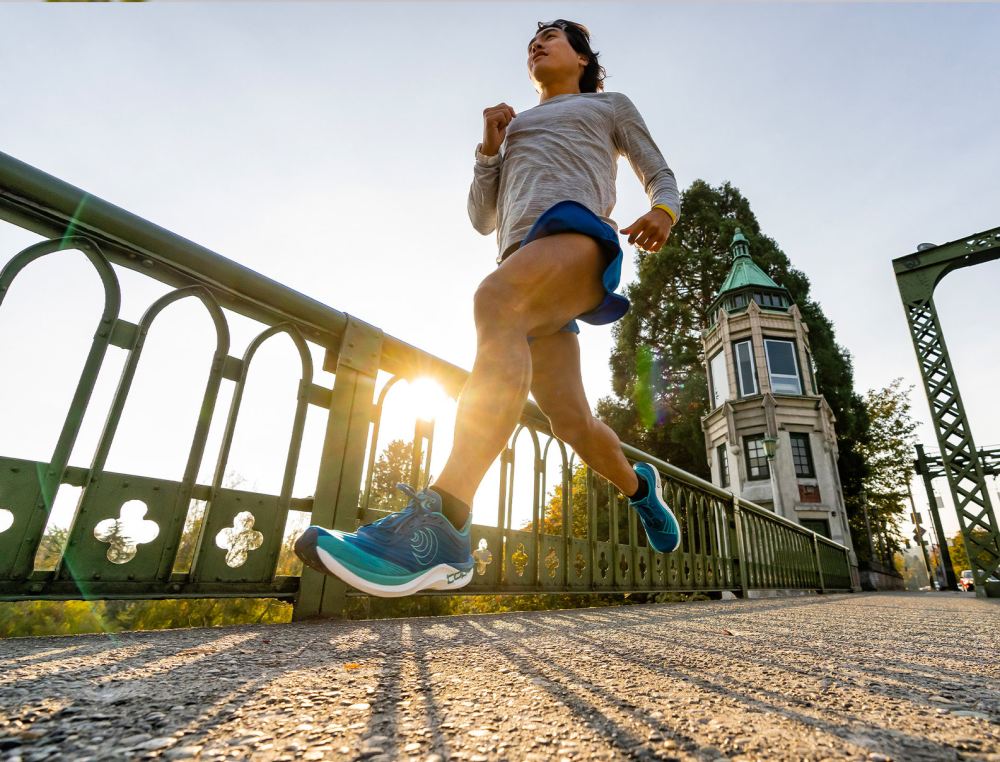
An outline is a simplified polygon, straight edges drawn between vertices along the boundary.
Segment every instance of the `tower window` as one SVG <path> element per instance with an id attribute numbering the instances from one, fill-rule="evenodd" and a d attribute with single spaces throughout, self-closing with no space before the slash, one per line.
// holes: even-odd
<path id="1" fill-rule="evenodd" d="M 726 367 L 726 360 L 724 352 L 718 352 L 710 361 L 711 388 L 712 396 L 712 409 L 716 408 L 729 398 L 729 385 Z"/>
<path id="2" fill-rule="evenodd" d="M 798 477 L 811 478 L 815 477 L 815 472 L 811 450 L 809 433 L 790 433 L 790 439 L 792 456 L 796 475 Z"/>
<path id="3" fill-rule="evenodd" d="M 730 480 L 728 462 L 725 442 L 716 448 L 719 473 L 720 477 L 720 487 L 728 487 L 730 484 Z"/>
<path id="4" fill-rule="evenodd" d="M 794 341 L 770 339 L 765 339 L 764 343 L 772 391 L 779 394 L 802 394 L 801 381 L 795 354 L 795 346 Z"/>
<path id="5" fill-rule="evenodd" d="M 762 480 L 770 478 L 770 470 L 764 446 L 764 434 L 744 437 L 744 450 L 748 480 Z"/>
<path id="6" fill-rule="evenodd" d="M 803 527 L 820 535 L 831 540 L 830 524 L 828 520 L 824 519 L 813 519 L 803 518 L 799 520 Z"/>
<path id="7" fill-rule="evenodd" d="M 739 392 L 742 397 L 753 395 L 758 393 L 757 385 L 754 370 L 754 360 L 751 342 L 747 340 L 736 343 L 734 346 L 739 384 Z"/>

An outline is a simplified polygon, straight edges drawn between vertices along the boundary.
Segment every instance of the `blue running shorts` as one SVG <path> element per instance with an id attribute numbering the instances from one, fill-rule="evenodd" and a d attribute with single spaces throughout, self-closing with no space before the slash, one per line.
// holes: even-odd
<path id="1" fill-rule="evenodd" d="M 616 231 L 585 206 L 575 201 L 565 200 L 552 206 L 537 219 L 518 247 L 522 247 L 535 240 L 551 235 L 570 232 L 582 233 L 595 239 L 606 255 L 608 264 L 603 274 L 602 280 L 606 296 L 596 308 L 580 315 L 576 318 L 592 325 L 601 325 L 611 323 L 621 318 L 628 311 L 630 304 L 627 298 L 615 292 L 620 283 L 623 254 Z M 579 333 L 578 320 L 571 320 L 561 331 Z"/>

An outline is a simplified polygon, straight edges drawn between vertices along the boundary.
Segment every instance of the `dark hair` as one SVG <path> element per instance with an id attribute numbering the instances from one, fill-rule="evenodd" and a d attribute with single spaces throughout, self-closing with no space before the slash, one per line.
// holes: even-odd
<path id="1" fill-rule="evenodd" d="M 579 84 L 581 92 L 598 92 L 604 89 L 603 85 L 606 74 L 604 67 L 599 64 L 598 59 L 599 53 L 592 50 L 590 43 L 590 34 L 588 29 L 581 24 L 561 19 L 557 19 L 551 22 L 538 22 L 536 34 L 544 29 L 555 28 L 562 30 L 566 36 L 572 48 L 579 54 L 587 57 L 587 63 L 581 76 Z"/>

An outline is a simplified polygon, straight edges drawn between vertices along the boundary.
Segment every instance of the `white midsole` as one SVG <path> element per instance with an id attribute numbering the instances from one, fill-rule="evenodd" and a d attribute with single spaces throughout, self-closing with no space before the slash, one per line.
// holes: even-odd
<path id="1" fill-rule="evenodd" d="M 661 479 L 659 472 L 657 468 L 654 467 L 652 468 L 655 480 L 655 488 L 657 497 L 663 502 L 662 486 Z"/>
<path id="2" fill-rule="evenodd" d="M 464 572 L 446 564 L 440 564 L 428 570 L 419 576 L 398 586 L 392 586 L 375 583 L 358 576 L 321 547 L 316 546 L 317 555 L 329 571 L 360 591 L 379 597 L 403 597 L 425 589 L 440 590 L 454 590 L 465 586 L 471 581 L 473 574 L 472 567 Z"/>

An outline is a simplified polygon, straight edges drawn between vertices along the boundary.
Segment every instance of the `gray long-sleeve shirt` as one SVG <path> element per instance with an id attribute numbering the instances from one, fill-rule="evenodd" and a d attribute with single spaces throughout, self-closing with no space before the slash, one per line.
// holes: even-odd
<path id="1" fill-rule="evenodd" d="M 585 93 L 558 95 L 516 116 L 508 126 L 500 161 L 490 167 L 476 161 L 467 207 L 474 228 L 484 236 L 496 230 L 500 255 L 519 244 L 537 218 L 549 208 L 562 200 L 573 200 L 584 205 L 617 230 L 610 216 L 616 201 L 615 185 L 618 156 L 625 155 L 643 185 L 653 207 L 662 203 L 679 217 L 679 195 L 676 180 L 633 103 L 622 93 Z"/>

